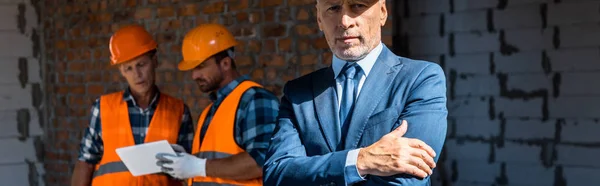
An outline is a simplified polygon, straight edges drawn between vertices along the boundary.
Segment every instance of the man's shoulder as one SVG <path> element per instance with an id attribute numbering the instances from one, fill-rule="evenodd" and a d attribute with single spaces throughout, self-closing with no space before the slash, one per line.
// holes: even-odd
<path id="1" fill-rule="evenodd" d="M 326 78 L 325 74 L 327 74 L 329 70 L 330 71 L 331 71 L 331 67 L 326 67 L 319 69 L 289 81 L 286 84 L 287 87 L 304 87 L 312 85 L 312 81 L 314 81 L 314 79 L 319 79 Z M 330 77 L 333 78 L 333 77 L 334 76 Z"/>
<path id="2" fill-rule="evenodd" d="M 93 104 L 95 108 L 96 107 L 99 107 L 102 100 L 103 101 L 106 103 L 109 103 L 116 102 L 116 100 L 122 100 L 124 91 L 113 91 L 115 92 L 111 92 L 103 94 L 99 96 L 95 99 Z"/>
<path id="3" fill-rule="evenodd" d="M 434 62 L 425 60 L 410 58 L 409 57 L 397 56 L 398 60 L 398 62 L 402 64 L 406 67 L 413 68 L 421 69 L 434 67 L 440 67 L 440 65 Z"/>
<path id="4" fill-rule="evenodd" d="M 244 108 L 248 108 L 249 105 L 254 105 L 253 109 L 260 109 L 264 112 L 267 109 L 278 109 L 279 105 L 279 98 L 271 91 L 267 88 L 263 86 L 264 87 L 252 87 L 248 89 L 244 92 L 242 96 L 239 104 L 237 109 Z"/>
<path id="5" fill-rule="evenodd" d="M 278 99 L 274 92 L 270 90 L 266 87 L 264 86 L 260 86 L 262 87 L 252 87 L 247 90 L 242 94 L 245 96 L 246 96 L 250 97 L 254 99 L 273 99 L 278 100 Z"/>
<path id="6" fill-rule="evenodd" d="M 183 114 L 189 112 L 189 108 L 188 106 L 182 99 L 178 98 L 166 93 L 160 92 L 158 97 L 159 101 L 158 103 L 162 103 L 160 102 L 162 101 L 168 105 L 168 107 L 175 108 L 183 108 Z"/>
<path id="7" fill-rule="evenodd" d="M 122 91 L 115 91 L 103 94 L 98 97 L 98 99 L 102 98 L 105 97 L 103 98 L 112 97 L 121 96 L 122 98 L 122 94 L 125 92 L 121 90 Z"/>
<path id="8" fill-rule="evenodd" d="M 398 58 L 398 63 L 400 63 L 403 65 L 402 70 L 410 74 L 418 75 L 424 73 L 442 73 L 443 75 L 443 70 L 441 66 L 437 63 L 429 61 L 417 59 L 408 58 L 408 57 L 397 56 Z"/>
<path id="9" fill-rule="evenodd" d="M 333 73 L 331 67 L 325 67 L 320 69 L 319 69 L 301 76 L 286 82 L 283 88 L 283 95 L 289 99 L 300 96 L 301 97 L 308 96 L 312 95 L 315 83 L 319 83 L 328 80 L 325 78 L 329 78 L 333 79 Z"/>

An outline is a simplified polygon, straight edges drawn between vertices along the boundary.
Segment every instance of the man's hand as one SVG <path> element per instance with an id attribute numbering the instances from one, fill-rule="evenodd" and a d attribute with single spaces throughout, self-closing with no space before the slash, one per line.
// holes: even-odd
<path id="1" fill-rule="evenodd" d="M 432 170 L 436 165 L 433 157 L 436 156 L 435 151 L 429 146 L 419 139 L 416 139 L 401 137 L 406 133 L 408 124 L 404 119 L 398 128 L 382 137 L 380 140 L 369 146 L 361 149 L 358 156 L 357 165 L 358 170 L 361 175 L 365 175 L 367 174 L 379 176 L 389 176 L 397 174 L 409 174 L 423 178 L 424 178 L 432 174 Z"/>
<path id="2" fill-rule="evenodd" d="M 160 153 L 156 155 L 157 161 L 157 165 L 161 166 L 163 172 L 168 174 L 175 178 L 180 179 L 185 179 L 200 176 L 206 177 L 206 159 L 199 158 L 184 152 L 182 153 L 177 153 L 177 156 L 170 154 Z"/>

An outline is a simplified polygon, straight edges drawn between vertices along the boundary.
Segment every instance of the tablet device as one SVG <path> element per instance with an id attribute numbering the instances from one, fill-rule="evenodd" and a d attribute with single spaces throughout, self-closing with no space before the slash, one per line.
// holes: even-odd
<path id="1" fill-rule="evenodd" d="M 159 141 L 141 144 L 133 146 L 124 147 L 116 149 L 116 152 L 129 171 L 133 176 L 139 176 L 157 173 L 161 172 L 161 167 L 156 164 L 157 160 L 155 156 L 159 153 L 167 153 L 175 155 L 176 154 L 166 139 L 161 141 Z"/>

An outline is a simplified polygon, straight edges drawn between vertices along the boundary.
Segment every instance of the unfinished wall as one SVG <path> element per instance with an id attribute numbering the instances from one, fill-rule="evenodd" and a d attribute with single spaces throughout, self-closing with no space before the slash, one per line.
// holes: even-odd
<path id="1" fill-rule="evenodd" d="M 43 118 L 44 112 L 42 88 L 43 88 L 42 73 L 40 62 L 41 58 L 40 45 L 40 31 L 38 19 L 39 11 L 38 1 L 10 0 L 0 0 L 0 129 L 0 179 L 3 185 L 43 185 L 44 168 L 42 163 L 43 159 Z"/>
<path id="2" fill-rule="evenodd" d="M 600 77 L 600 1 L 584 0 L 402 0 L 399 4 L 401 14 L 403 49 L 412 57 L 434 61 L 443 65 L 448 79 L 449 101 L 448 108 L 450 112 L 448 137 L 439 168 L 434 176 L 435 185 L 455 185 L 459 186 L 482 185 L 548 185 L 563 186 L 594 185 L 600 181 L 600 163 L 595 160 L 600 151 L 600 114 L 600 89 L 597 82 Z"/>
<path id="3" fill-rule="evenodd" d="M 162 91 L 183 99 L 189 105 L 196 120 L 199 113 L 209 102 L 192 81 L 189 73 L 176 71 L 176 65 L 181 59 L 180 53 L 181 41 L 186 32 L 199 23 L 215 22 L 227 25 L 241 43 L 237 49 L 236 63 L 242 73 L 251 75 L 252 79 L 262 84 L 279 96 L 286 81 L 325 66 L 329 65 L 331 54 L 325 41 L 317 26 L 315 16 L 315 0 L 217 0 L 195 1 L 167 0 L 124 0 L 112 1 L 86 0 L 52 0 L 45 2 L 44 17 L 44 33 L 47 75 L 50 109 L 45 158 L 47 177 L 47 185 L 68 185 L 73 166 L 78 154 L 79 143 L 84 129 L 88 124 L 90 108 L 93 100 L 102 94 L 124 88 L 123 80 L 119 75 L 117 69 L 109 68 L 109 55 L 108 44 L 111 33 L 123 25 L 134 23 L 142 24 L 153 34 L 159 45 L 159 67 L 157 75 L 157 82 Z M 393 23 L 391 17 L 384 31 L 384 42 L 391 47 L 391 31 Z"/>

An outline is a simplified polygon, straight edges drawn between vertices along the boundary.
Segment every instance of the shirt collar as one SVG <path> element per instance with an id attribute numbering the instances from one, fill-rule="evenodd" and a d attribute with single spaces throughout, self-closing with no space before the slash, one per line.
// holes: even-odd
<path id="1" fill-rule="evenodd" d="M 363 71 L 365 75 L 366 78 L 375 63 L 381 52 L 383 47 L 383 45 L 380 41 L 380 44 L 376 47 L 368 54 L 362 59 L 355 62 L 360 66 Z M 332 67 L 334 71 L 334 78 L 337 78 L 343 68 L 347 62 L 338 58 L 336 57 L 338 56 L 333 55 L 332 66 Z"/>
<path id="2" fill-rule="evenodd" d="M 214 102 L 218 100 L 222 100 L 223 99 L 230 93 L 242 82 L 249 79 L 249 77 L 248 75 L 245 75 L 241 76 L 232 81 L 222 88 L 216 91 L 216 93 L 214 92 L 210 93 L 209 98 Z"/>
<path id="3" fill-rule="evenodd" d="M 130 87 L 129 87 L 124 91 L 123 96 L 123 100 L 127 102 L 132 102 L 135 107 L 139 107 L 137 104 L 135 99 L 131 93 Z M 158 98 L 159 100 L 160 91 L 156 85 L 153 85 L 153 89 L 155 89 L 155 93 L 148 107 L 149 108 L 153 108 L 157 103 Z"/>

